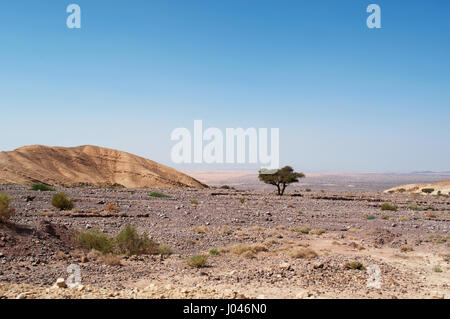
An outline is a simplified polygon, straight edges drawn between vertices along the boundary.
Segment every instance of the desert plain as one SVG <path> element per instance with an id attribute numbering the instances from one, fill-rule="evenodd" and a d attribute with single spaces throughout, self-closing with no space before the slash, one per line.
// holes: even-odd
<path id="1" fill-rule="evenodd" d="M 361 189 L 310 189 L 303 186 L 289 188 L 284 196 L 276 196 L 274 189 L 222 188 L 218 185 L 207 188 L 166 188 L 162 189 L 106 187 L 56 187 L 56 191 L 32 191 L 29 186 L 3 184 L 0 191 L 10 195 L 16 212 L 9 224 L 0 227 L 0 298 L 450 298 L 450 200 L 449 195 L 403 194 Z M 100 230 L 106 234 L 115 235 L 128 223 L 166 248 L 167 253 L 135 256 L 121 255 L 110 260 L 79 246 L 74 238 L 78 231 Z M 55 284 L 59 278 L 68 279 L 68 265 L 78 265 L 81 276 L 80 284 L 72 288 Z M 74 209 L 61 211 L 51 205 L 52 195 L 62 191 L 74 200 Z M 205 256 L 205 264 L 198 268 L 188 264 L 189 259 L 198 255 Z M 397 210 L 382 210 L 383 204 L 388 204 Z M 148 196 L 153 193 L 168 195 L 163 197 Z M 374 279 L 379 286 L 369 285 Z M 379 269 L 378 274 L 368 270 Z"/>

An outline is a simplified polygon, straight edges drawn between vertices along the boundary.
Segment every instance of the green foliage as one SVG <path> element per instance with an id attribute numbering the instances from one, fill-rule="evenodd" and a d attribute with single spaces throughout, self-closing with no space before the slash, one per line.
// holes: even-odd
<path id="1" fill-rule="evenodd" d="M 108 236 L 99 230 L 81 231 L 76 235 L 76 242 L 83 248 L 90 250 L 94 249 L 103 253 L 104 254 L 125 254 L 129 256 L 134 255 L 155 255 L 153 254 L 169 255 L 173 253 L 172 249 L 170 247 L 163 245 L 159 245 L 148 237 L 147 234 L 139 234 L 136 228 L 130 225 L 126 225 L 122 231 L 114 237 Z"/>
<path id="2" fill-rule="evenodd" d="M 15 210 L 14 209 L 9 207 L 10 201 L 11 200 L 10 196 L 5 193 L 0 193 L 0 222 L 2 223 L 6 222 L 12 217 L 15 212 Z"/>
<path id="3" fill-rule="evenodd" d="M 416 205 L 411 205 L 409 208 L 410 210 L 415 211 L 420 211 L 422 210 L 421 207 L 420 207 Z"/>
<path id="4" fill-rule="evenodd" d="M 89 231 L 82 231 L 77 234 L 76 238 L 76 242 L 82 247 L 90 250 L 94 249 L 103 253 L 104 254 L 112 253 L 114 248 L 114 240 L 99 230 L 93 230 Z"/>
<path id="5" fill-rule="evenodd" d="M 267 184 L 276 186 L 278 191 L 278 195 L 282 196 L 287 186 L 292 183 L 298 182 L 299 178 L 303 178 L 306 176 L 302 173 L 294 172 L 293 168 L 289 166 L 286 166 L 282 168 L 277 170 L 271 170 L 263 169 L 259 171 L 259 180 Z"/>
<path id="6" fill-rule="evenodd" d="M 212 249 L 209 251 L 210 255 L 216 256 L 221 254 L 220 253 L 217 249 Z"/>
<path id="7" fill-rule="evenodd" d="M 438 266 L 434 266 L 433 269 L 434 272 L 441 273 L 443 272 L 441 268 Z"/>
<path id="8" fill-rule="evenodd" d="M 31 190 L 36 191 L 55 191 L 55 188 L 52 187 L 48 185 L 42 184 L 35 184 L 31 186 Z"/>
<path id="9" fill-rule="evenodd" d="M 73 200 L 69 198 L 68 198 L 66 193 L 61 192 L 54 195 L 51 202 L 54 207 L 59 209 L 60 210 L 70 210 L 74 208 Z"/>
<path id="10" fill-rule="evenodd" d="M 120 254 L 134 255 L 151 254 L 158 254 L 158 245 L 145 234 L 139 235 L 136 228 L 130 225 L 126 225 L 124 229 L 116 236 L 115 241 L 115 247 L 116 251 Z"/>
<path id="11" fill-rule="evenodd" d="M 187 261 L 187 263 L 188 265 L 194 268 L 203 268 L 207 266 L 208 255 L 197 255 L 192 257 Z"/>
<path id="12" fill-rule="evenodd" d="M 173 254 L 173 251 L 169 246 L 165 245 L 160 245 L 158 248 L 158 254 L 163 255 L 164 255 L 168 256 Z"/>
<path id="13" fill-rule="evenodd" d="M 162 198 L 171 198 L 171 196 L 165 194 L 154 192 L 151 193 L 147 195 L 151 197 Z"/>
<path id="14" fill-rule="evenodd" d="M 192 200 L 189 202 L 193 205 L 197 205 L 200 203 L 196 200 Z"/>
<path id="15" fill-rule="evenodd" d="M 383 205 L 382 203 L 381 210 L 384 211 L 397 211 L 398 209 L 398 207 L 394 205 L 388 203 L 384 203 Z"/>
<path id="16" fill-rule="evenodd" d="M 433 193 L 435 189 L 431 188 L 426 188 L 422 189 L 422 192 L 428 194 L 429 194 Z"/>
<path id="17" fill-rule="evenodd" d="M 367 220 L 372 220 L 376 219 L 376 217 L 372 215 L 368 215 L 367 217 L 366 215 Z"/>

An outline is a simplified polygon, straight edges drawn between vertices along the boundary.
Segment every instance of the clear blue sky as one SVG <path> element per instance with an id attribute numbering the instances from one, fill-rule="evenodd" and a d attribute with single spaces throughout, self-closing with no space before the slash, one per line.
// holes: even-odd
<path id="1" fill-rule="evenodd" d="M 280 127 L 281 164 L 289 164 L 302 171 L 403 172 L 418 170 L 449 171 L 450 165 L 450 2 L 446 0 L 394 1 L 331 0 L 327 1 L 276 0 L 141 0 L 124 1 L 82 0 L 63 1 L 59 0 L 17 0 L 0 2 L 0 104 L 2 120 L 0 150 L 11 150 L 22 145 L 35 144 L 69 146 L 92 144 L 128 151 L 170 165 L 171 131 L 177 127 L 192 128 L 194 119 L 203 120 L 206 127 Z M 66 27 L 66 6 L 71 3 L 78 3 L 82 10 L 82 30 L 71 30 Z M 382 30 L 368 29 L 365 23 L 367 17 L 366 8 L 372 2 L 382 7 Z"/>

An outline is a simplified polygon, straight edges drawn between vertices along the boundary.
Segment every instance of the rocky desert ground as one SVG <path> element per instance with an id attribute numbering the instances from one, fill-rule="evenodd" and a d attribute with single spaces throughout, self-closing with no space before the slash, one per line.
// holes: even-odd
<path id="1" fill-rule="evenodd" d="M 135 189 L 96 187 L 56 188 L 73 198 L 75 207 L 68 211 L 59 211 L 51 205 L 53 191 L 32 191 L 29 186 L 1 185 L 0 190 L 12 196 L 11 206 L 17 211 L 8 224 L 0 226 L 0 298 L 450 298 L 450 199 L 448 195 L 435 196 L 423 194 L 385 194 L 381 192 L 289 189 L 284 197 L 276 196 L 273 189 L 258 190 L 209 188 Z M 100 230 L 114 236 L 129 223 L 166 248 L 171 254 L 116 256 L 110 260 L 98 253 L 81 248 L 73 238 L 80 231 Z M 77 265 L 81 272 L 81 284 L 73 288 L 65 287 L 68 265 Z M 187 261 L 196 255 L 208 256 L 204 268 L 191 267 Z M 149 196 L 154 191 L 169 197 Z M 376 282 L 379 286 L 367 285 Z"/>

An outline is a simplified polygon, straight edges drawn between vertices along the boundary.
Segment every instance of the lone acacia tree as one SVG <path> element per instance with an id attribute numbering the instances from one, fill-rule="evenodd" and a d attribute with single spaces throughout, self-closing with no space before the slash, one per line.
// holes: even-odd
<path id="1" fill-rule="evenodd" d="M 278 195 L 282 196 L 287 186 L 288 185 L 299 181 L 299 178 L 304 178 L 306 174 L 294 172 L 293 168 L 289 166 L 286 166 L 282 168 L 277 170 L 271 170 L 263 169 L 259 171 L 259 180 L 263 181 L 264 183 L 276 186 L 278 191 Z"/>

